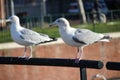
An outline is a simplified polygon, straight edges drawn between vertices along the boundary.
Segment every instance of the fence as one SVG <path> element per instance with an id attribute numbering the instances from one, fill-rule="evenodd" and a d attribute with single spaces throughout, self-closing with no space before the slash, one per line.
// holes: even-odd
<path id="1" fill-rule="evenodd" d="M 110 70 L 120 70 L 120 62 L 108 62 L 106 65 L 107 69 Z"/>
<path id="2" fill-rule="evenodd" d="M 36 66 L 34 65 L 39 66 L 53 66 L 68 67 L 73 67 L 80 68 L 80 77 L 81 79 L 79 80 L 87 80 L 86 69 L 86 68 L 101 69 L 103 67 L 103 63 L 100 61 L 81 60 L 79 63 L 75 63 L 73 59 L 49 59 L 45 58 L 47 59 L 43 58 L 33 58 L 28 60 L 24 59 L 22 59 L 14 57 L 0 57 L 0 64 L 4 64 L 15 65 L 32 65 Z"/>
<path id="3" fill-rule="evenodd" d="M 77 14 L 57 14 L 51 15 L 53 14 L 49 14 L 45 16 L 44 16 L 42 20 L 41 17 L 31 17 L 27 18 L 29 17 L 24 17 L 24 20 L 22 20 L 24 25 L 28 26 L 29 27 L 38 26 L 42 27 L 46 25 L 44 24 L 47 24 L 53 21 L 58 18 L 63 17 L 67 18 L 69 20 L 73 21 L 77 21 L 77 23 L 73 23 L 73 26 L 75 24 L 76 25 L 80 25 L 78 24 L 82 23 L 82 19 L 81 15 Z M 113 21 L 120 20 L 120 10 L 112 10 L 110 11 L 106 14 L 107 23 L 108 22 Z M 94 15 L 90 13 L 86 13 L 87 22 L 90 23 L 92 23 L 92 15 Z"/>
<path id="4" fill-rule="evenodd" d="M 20 18 L 21 24 L 28 28 L 37 27 L 43 27 L 47 25 L 45 24 L 48 24 L 58 18 L 63 17 L 67 18 L 69 20 L 73 21 L 77 21 L 77 23 L 73 23 L 73 26 L 75 24 L 76 25 L 80 25 L 78 24 L 82 23 L 82 18 L 80 14 L 72 14 L 68 13 L 70 14 L 66 13 L 62 13 L 64 14 L 56 14 L 52 15 L 54 14 L 49 14 L 43 17 L 42 15 L 42 17 L 38 16 L 31 16 L 33 17 L 27 16 L 26 17 L 24 16 L 25 17 L 19 16 Z M 120 20 L 120 10 L 112 10 L 110 11 L 106 14 L 107 23 L 108 22 L 113 21 Z M 89 12 L 87 12 L 86 15 L 87 23 L 92 23 L 92 19 L 93 21 L 92 16 L 93 14 Z"/>
<path id="5" fill-rule="evenodd" d="M 34 17 L 36 16 L 28 17 L 30 16 L 26 17 L 28 16 L 24 17 L 20 16 L 19 15 L 21 24 L 28 28 L 37 27 L 42 27 L 47 26 L 45 25 L 55 20 L 56 18 L 63 17 L 67 18 L 69 20 L 73 21 L 77 21 L 77 23 L 73 23 L 74 26 L 74 24 L 79 25 L 81 22 L 82 24 L 82 18 L 80 14 L 70 14 L 66 13 L 68 14 L 56 14 L 52 15 L 54 14 L 49 14 L 43 17 L 44 16 L 40 17 L 41 16 L 37 17 L 38 16 Z M 113 10 L 109 11 L 106 15 L 106 18 L 108 22 L 111 21 L 120 20 L 120 10 Z M 88 23 L 92 23 L 92 14 L 87 12 L 86 15 L 87 21 Z"/>
<path id="6" fill-rule="evenodd" d="M 29 29 L 29 27 L 38 26 L 42 27 L 51 22 L 58 18 L 63 17 L 67 18 L 69 20 L 73 21 L 77 21 L 77 23 L 73 23 L 73 26 L 75 24 L 76 25 L 80 25 L 78 24 L 82 23 L 82 19 L 81 15 L 77 14 L 57 14 L 51 15 L 53 14 L 49 14 L 45 16 L 44 15 L 43 19 L 40 17 L 28 17 L 30 18 L 26 17 L 22 18 L 25 20 L 22 20 L 23 22 L 22 21 L 23 25 L 24 25 L 28 27 Z M 112 10 L 110 11 L 106 14 L 107 23 L 108 22 L 113 21 L 120 20 L 120 10 Z M 92 23 L 92 14 L 90 13 L 86 13 L 87 22 L 90 23 Z"/>
<path id="7" fill-rule="evenodd" d="M 41 58 L 32 58 L 28 60 L 22 58 L 12 57 L 0 57 L 0 64 L 13 65 L 27 65 L 42 66 L 53 66 L 68 67 L 73 67 L 80 68 L 80 80 L 87 80 L 86 72 L 86 68 L 96 69 L 100 69 L 102 68 L 104 64 L 100 61 L 85 60 L 82 60 L 78 62 L 80 63 L 75 63 L 73 59 L 55 59 Z M 112 70 L 120 70 L 120 63 L 118 62 L 108 62 L 106 65 L 107 69 Z M 104 80 L 106 80 L 105 78 Z"/>
<path id="8" fill-rule="evenodd" d="M 72 24 L 75 25 L 80 25 L 78 24 L 82 23 L 81 16 L 77 14 L 58 14 L 54 15 L 51 14 L 44 16 L 43 20 L 41 17 L 33 17 L 35 16 L 31 17 L 20 17 L 20 19 L 21 25 L 22 25 L 28 28 L 41 27 L 49 26 L 48 25 L 49 23 L 53 21 L 57 18 L 62 17 L 64 17 L 71 21 Z M 10 37 L 10 34 L 9 29 L 10 28 L 6 27 L 5 28 L 0 30 L 0 34 L 1 38 L 0 36 L 0 42 L 12 41 Z M 108 21 L 115 21 L 120 19 L 120 10 L 111 10 L 113 11 L 109 11 L 107 15 L 106 14 L 107 20 Z M 87 21 L 88 23 L 92 23 L 91 14 L 90 13 L 86 13 Z M 93 29 L 96 29 L 94 27 L 93 25 Z"/>

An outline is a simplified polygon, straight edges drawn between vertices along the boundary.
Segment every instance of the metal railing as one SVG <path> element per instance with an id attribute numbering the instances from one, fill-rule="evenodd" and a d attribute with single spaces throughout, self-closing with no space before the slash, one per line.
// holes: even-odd
<path id="1" fill-rule="evenodd" d="M 86 68 L 93 69 L 102 69 L 104 65 L 103 62 L 99 61 L 89 60 L 80 60 L 79 63 L 75 63 L 74 59 L 58 59 L 42 58 L 30 58 L 29 60 L 24 58 L 12 57 L 0 57 L 0 64 L 3 65 L 3 64 L 8 65 L 26 65 L 31 66 L 29 65 L 36 66 L 54 66 L 58 67 L 56 66 L 63 67 L 70 67 L 79 68 L 80 70 L 80 80 L 87 80 L 87 75 Z M 108 70 L 116 70 L 120 71 L 120 62 L 107 62 L 106 67 Z M 92 77 L 95 78 L 97 78 L 95 77 L 102 78 L 104 80 L 108 80 L 102 75 L 98 74 L 95 76 Z M 95 79 L 91 79 L 93 80 Z"/>
<path id="2" fill-rule="evenodd" d="M 120 62 L 107 62 L 106 66 L 108 70 L 120 70 Z"/>
<path id="3" fill-rule="evenodd" d="M 30 58 L 29 60 L 23 59 L 25 58 L 11 57 L 0 57 L 0 64 L 13 65 L 27 65 L 31 66 L 29 65 L 38 66 L 54 66 L 58 67 L 56 66 L 63 67 L 70 67 L 79 68 L 80 70 L 80 80 L 87 80 L 87 75 L 86 68 L 95 69 L 99 69 L 103 68 L 103 64 L 104 66 L 103 62 L 99 61 L 87 60 L 80 60 L 79 63 L 75 63 L 75 60 L 73 59 L 56 59 L 42 58 Z"/>

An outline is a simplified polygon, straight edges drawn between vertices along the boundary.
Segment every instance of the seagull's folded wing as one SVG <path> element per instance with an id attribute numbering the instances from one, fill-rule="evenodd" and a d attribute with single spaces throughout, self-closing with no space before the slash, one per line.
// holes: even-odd
<path id="1" fill-rule="evenodd" d="M 26 41 L 32 42 L 36 44 L 42 42 L 51 40 L 51 38 L 49 38 L 49 36 L 45 34 L 39 33 L 36 32 L 28 29 L 25 29 L 20 31 L 21 33 L 21 35 L 20 35 L 22 38 L 23 39 Z"/>
<path id="2" fill-rule="evenodd" d="M 77 29 L 75 32 L 74 37 L 73 35 L 73 40 L 77 41 L 78 43 L 79 41 L 87 44 L 91 44 L 100 40 L 104 35 L 97 33 L 91 31 L 86 29 Z"/>

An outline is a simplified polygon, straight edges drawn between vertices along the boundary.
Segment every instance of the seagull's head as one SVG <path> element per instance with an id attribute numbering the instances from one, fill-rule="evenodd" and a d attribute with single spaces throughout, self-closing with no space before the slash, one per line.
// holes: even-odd
<path id="1" fill-rule="evenodd" d="M 63 18 L 59 18 L 54 21 L 55 22 L 50 23 L 50 26 L 54 26 L 63 27 L 69 27 L 70 25 L 67 19 Z"/>
<path id="2" fill-rule="evenodd" d="M 14 15 L 13 15 L 7 19 L 6 22 L 11 22 L 12 23 L 19 24 L 19 20 L 18 16 Z"/>

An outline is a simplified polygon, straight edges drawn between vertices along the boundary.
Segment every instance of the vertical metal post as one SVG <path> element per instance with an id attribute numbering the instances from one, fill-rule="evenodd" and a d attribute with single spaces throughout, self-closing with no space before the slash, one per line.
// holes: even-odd
<path id="1" fill-rule="evenodd" d="M 9 9 L 9 0 L 6 0 L 6 9 L 5 7 L 6 11 L 6 17 L 8 18 L 10 16 Z"/>
<path id="2" fill-rule="evenodd" d="M 62 14 L 62 17 L 65 17 L 65 14 Z"/>
<path id="3" fill-rule="evenodd" d="M 111 12 L 111 19 L 113 22 L 113 11 L 109 11 Z"/>
<path id="4" fill-rule="evenodd" d="M 49 15 L 50 20 L 50 24 L 52 21 L 52 15 Z"/>
<path id="5" fill-rule="evenodd" d="M 93 20 L 93 30 L 95 33 L 95 29 L 96 25 L 95 27 L 95 22 Z"/>
<path id="6" fill-rule="evenodd" d="M 13 0 L 11 0 L 11 14 L 14 15 L 15 14 L 14 9 L 14 4 Z"/>
<path id="7" fill-rule="evenodd" d="M 41 10 L 40 15 L 40 22 L 41 24 L 39 25 L 43 26 L 44 22 L 44 17 L 46 14 L 46 0 L 41 0 L 40 5 L 40 12 Z"/>
<path id="8" fill-rule="evenodd" d="M 85 13 L 87 14 L 86 19 L 89 24 L 90 22 L 90 13 Z"/>
<path id="9" fill-rule="evenodd" d="M 44 22 L 43 15 L 43 5 L 42 7 L 43 3 L 41 1 L 40 6 L 40 26 L 43 26 L 43 20 Z"/>
<path id="10" fill-rule="evenodd" d="M 80 68 L 80 80 L 87 80 L 86 69 L 87 68 Z"/>
<path id="11" fill-rule="evenodd" d="M 83 5 L 83 1 L 82 0 L 78 0 L 79 8 L 80 11 L 82 16 L 83 22 L 83 23 L 87 23 L 86 18 L 85 11 Z"/>
<path id="12" fill-rule="evenodd" d="M 46 0 L 44 0 L 42 1 L 43 5 L 43 15 L 46 16 Z"/>

